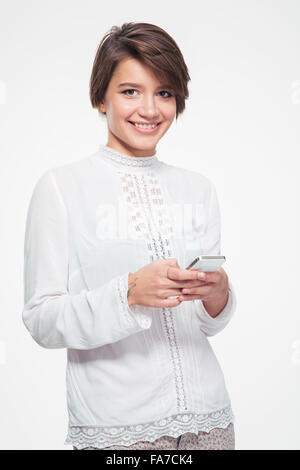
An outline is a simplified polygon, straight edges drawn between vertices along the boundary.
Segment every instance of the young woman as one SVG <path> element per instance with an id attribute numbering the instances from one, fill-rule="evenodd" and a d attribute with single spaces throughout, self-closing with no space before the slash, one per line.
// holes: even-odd
<path id="1" fill-rule="evenodd" d="M 96 54 L 90 82 L 90 96 L 92 105 L 107 121 L 108 139 L 96 152 L 77 161 L 47 170 L 37 182 L 31 198 L 26 223 L 24 280 L 25 302 L 22 319 L 36 343 L 46 348 L 67 348 L 66 374 L 69 427 L 65 443 L 76 449 L 235 449 L 234 417 L 221 368 L 207 338 L 220 332 L 230 321 L 236 306 L 234 290 L 223 268 L 207 273 L 185 269 L 198 254 L 220 254 L 220 213 L 216 191 L 212 182 L 202 174 L 165 163 L 158 156 L 156 146 L 176 118 L 184 111 L 188 93 L 187 84 L 190 79 L 185 62 L 175 41 L 160 27 L 146 23 L 126 23 L 120 28 L 115 26 L 103 37 Z"/>

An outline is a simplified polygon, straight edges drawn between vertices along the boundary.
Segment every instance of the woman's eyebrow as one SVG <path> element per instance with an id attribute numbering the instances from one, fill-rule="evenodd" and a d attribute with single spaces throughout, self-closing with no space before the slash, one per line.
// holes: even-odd
<path id="1" fill-rule="evenodd" d="M 118 87 L 119 88 L 123 86 L 129 86 L 143 88 L 143 85 L 135 83 L 129 82 L 126 82 L 119 84 Z M 171 86 L 167 84 L 162 84 L 164 85 L 161 85 L 157 88 L 172 88 Z"/>

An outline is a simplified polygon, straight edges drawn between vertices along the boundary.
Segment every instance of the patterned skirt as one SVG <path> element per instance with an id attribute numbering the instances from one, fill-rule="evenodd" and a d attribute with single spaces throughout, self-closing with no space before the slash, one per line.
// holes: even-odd
<path id="1" fill-rule="evenodd" d="M 234 424 L 230 423 L 225 429 L 221 428 L 214 428 L 209 433 L 202 431 L 198 432 L 198 434 L 192 433 L 186 433 L 176 438 L 168 436 L 162 436 L 153 442 L 145 441 L 140 441 L 128 446 L 111 446 L 100 449 L 95 447 L 87 447 L 81 450 L 133 450 L 131 449 L 140 450 L 190 450 L 235 450 L 235 439 Z M 75 446 L 72 450 L 78 450 Z"/>

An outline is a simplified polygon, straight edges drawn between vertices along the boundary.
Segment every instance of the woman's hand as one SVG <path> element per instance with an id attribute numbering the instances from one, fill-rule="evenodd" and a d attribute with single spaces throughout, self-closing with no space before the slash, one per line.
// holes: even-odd
<path id="1" fill-rule="evenodd" d="M 199 299 L 205 301 L 212 301 L 224 297 L 228 290 L 228 284 L 229 282 L 228 277 L 224 269 L 221 266 L 217 271 L 213 272 L 205 272 L 205 277 L 203 277 L 205 284 L 195 287 L 182 289 L 182 293 L 179 298 L 181 300 L 192 300 Z"/>
<path id="2" fill-rule="evenodd" d="M 198 271 L 192 270 L 181 269 L 178 264 L 175 258 L 159 259 L 143 267 L 134 273 L 129 273 L 128 284 L 128 290 L 127 297 L 129 306 L 137 304 L 138 305 L 162 308 L 167 307 L 171 308 L 179 305 L 182 301 L 177 298 L 173 299 L 168 299 L 168 297 L 175 296 L 179 296 L 182 292 L 182 288 L 200 286 L 206 283 L 198 279 Z"/>

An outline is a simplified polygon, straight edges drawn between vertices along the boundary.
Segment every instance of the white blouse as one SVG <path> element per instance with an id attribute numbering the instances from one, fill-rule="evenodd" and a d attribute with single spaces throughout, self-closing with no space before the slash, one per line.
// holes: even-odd
<path id="1" fill-rule="evenodd" d="M 99 150 L 74 162 L 46 170 L 35 185 L 28 209 L 24 248 L 24 297 L 23 322 L 35 341 L 44 348 L 67 348 L 66 382 L 69 423 L 65 444 L 70 444 L 80 449 L 90 446 L 101 448 L 117 445 L 128 446 L 141 440 L 153 441 L 164 435 L 175 437 L 187 432 L 209 431 L 217 427 L 225 428 L 235 420 L 222 371 L 207 337 L 217 334 L 228 324 L 236 308 L 236 297 L 230 280 L 228 303 L 216 318 L 212 318 L 205 309 L 201 300 L 185 301 L 173 308 L 155 308 L 136 305 L 129 307 L 127 300 L 128 275 L 159 258 L 176 258 L 180 267 L 185 268 L 198 254 L 220 254 L 220 212 L 215 187 L 208 178 L 199 173 L 168 164 L 158 159 L 157 154 L 145 157 L 128 156 L 101 144 Z"/>

